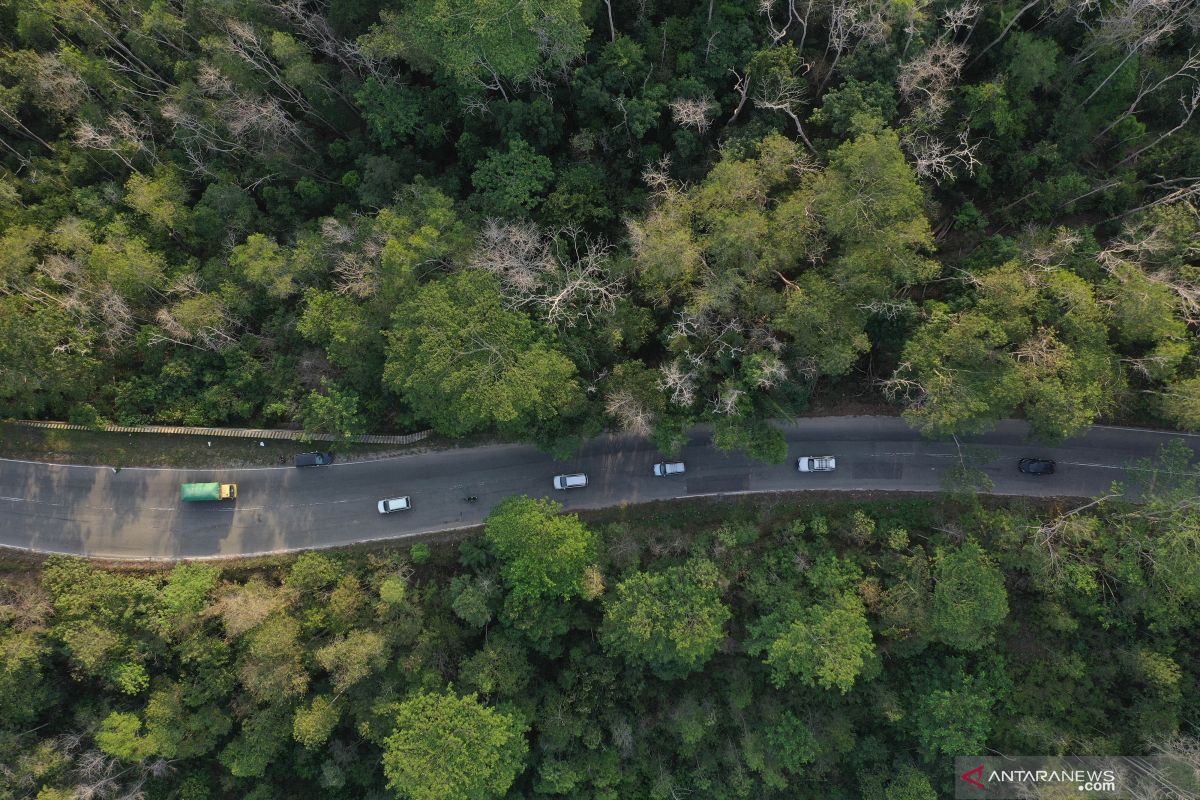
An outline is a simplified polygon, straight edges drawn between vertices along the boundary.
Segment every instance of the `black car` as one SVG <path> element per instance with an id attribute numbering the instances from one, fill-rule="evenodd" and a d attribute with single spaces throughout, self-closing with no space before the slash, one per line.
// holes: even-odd
<path id="1" fill-rule="evenodd" d="M 333 462 L 335 456 L 330 452 L 318 452 L 299 453 L 295 456 L 294 463 L 296 467 L 319 466 L 328 465 Z"/>
<path id="2" fill-rule="evenodd" d="M 1049 475 L 1054 473 L 1056 464 L 1054 460 L 1038 458 L 1023 458 L 1018 461 L 1018 469 L 1023 473 L 1034 475 Z"/>

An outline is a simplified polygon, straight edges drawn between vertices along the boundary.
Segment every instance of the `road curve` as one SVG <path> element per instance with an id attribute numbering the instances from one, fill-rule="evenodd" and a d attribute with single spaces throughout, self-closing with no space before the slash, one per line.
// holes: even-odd
<path id="1" fill-rule="evenodd" d="M 165 560 L 255 555 L 397 538 L 479 524 L 493 505 L 514 494 L 554 497 L 571 510 L 694 496 L 790 490 L 939 491 L 945 474 L 959 459 L 954 443 L 925 441 L 900 419 L 888 417 L 823 417 L 802 419 L 784 427 L 791 457 L 786 465 L 769 466 L 711 448 L 707 431 L 697 429 L 680 457 L 687 465 L 686 475 L 656 479 L 650 469 L 659 456 L 649 441 L 611 434 L 588 443 L 574 458 L 561 463 L 527 445 L 506 445 L 454 449 L 378 461 L 339 463 L 327 467 L 300 469 L 290 467 L 214 470 L 126 468 L 115 474 L 106 468 L 0 460 L 0 545 L 46 553 L 63 553 L 100 558 Z M 1099 426 L 1055 448 L 1027 443 L 1027 425 L 1009 420 L 989 434 L 963 441 L 983 447 L 996 495 L 1091 497 L 1104 492 L 1132 461 L 1152 455 L 1171 439 L 1183 439 L 1193 450 L 1200 442 L 1196 435 Z M 190 481 L 237 482 L 240 493 L 235 503 L 180 503 L 179 484 Z M 793 460 L 801 455 L 837 455 L 839 468 L 832 474 L 797 474 Z M 1042 478 L 1021 475 L 1014 462 L 1024 456 L 1052 457 L 1060 464 L 1056 475 Z M 553 474 L 586 471 L 591 481 L 586 489 L 556 493 L 550 485 Z M 378 499 L 410 494 L 414 509 L 381 517 L 375 506 Z M 471 494 L 480 500 L 470 505 L 462 500 Z"/>

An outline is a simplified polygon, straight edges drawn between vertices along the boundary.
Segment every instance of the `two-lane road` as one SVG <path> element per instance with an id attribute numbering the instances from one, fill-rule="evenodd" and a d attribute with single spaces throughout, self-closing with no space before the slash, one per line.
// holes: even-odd
<path id="1" fill-rule="evenodd" d="M 126 559 L 151 558 L 227 557 L 331 546 L 447 530 L 480 523 L 494 504 L 513 494 L 554 497 L 571 510 L 701 495 L 790 490 L 938 491 L 959 457 L 953 443 L 925 441 L 897 417 L 829 417 L 803 419 L 785 427 L 790 457 L 786 465 L 770 466 L 712 448 L 706 431 L 697 430 L 680 458 L 688 464 L 685 476 L 654 478 L 650 467 L 661 458 L 648 441 L 608 435 L 589 443 L 570 461 L 557 462 L 530 446 L 513 445 L 455 449 L 378 461 L 337 463 L 328 467 L 195 470 L 125 468 L 115 475 L 106 467 L 67 466 L 0 460 L 0 544 L 43 552 Z M 1133 460 L 1151 456 L 1170 439 L 1181 438 L 1191 446 L 1200 444 L 1195 435 L 1100 426 L 1055 448 L 1027 444 L 1025 424 L 1006 421 L 993 433 L 968 440 L 993 456 L 985 468 L 1000 495 L 1088 497 L 1103 493 Z M 236 502 L 181 503 L 178 485 L 190 481 L 237 482 L 240 491 Z M 1019 474 L 1014 463 L 1022 456 L 1050 456 L 1060 464 L 1056 475 L 1040 478 Z M 839 468 L 834 473 L 801 475 L 794 468 L 797 455 L 837 455 Z M 551 477 L 564 472 L 587 472 L 590 483 L 584 490 L 553 491 Z M 378 499 L 410 494 L 413 510 L 382 516 L 375 510 Z M 475 504 L 463 502 L 468 495 L 479 496 Z"/>

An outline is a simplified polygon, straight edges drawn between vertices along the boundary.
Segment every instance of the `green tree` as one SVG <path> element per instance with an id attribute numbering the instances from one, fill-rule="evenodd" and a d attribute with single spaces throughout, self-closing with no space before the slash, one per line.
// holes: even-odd
<path id="1" fill-rule="evenodd" d="M 1200 427 L 1200 377 L 1191 377 L 1169 384 L 1159 398 L 1160 413 L 1180 430 L 1195 430 Z"/>
<path id="2" fill-rule="evenodd" d="M 909 397 L 916 402 L 904 413 L 917 426 L 929 435 L 982 432 L 1021 406 L 1038 438 L 1058 442 L 1090 423 L 1112 403 L 1114 390 L 1120 385 L 1116 360 L 1110 346 L 1103 312 L 1087 282 L 1063 269 L 1038 269 L 1012 260 L 978 278 L 978 299 L 971 309 L 953 316 L 934 306 L 930 318 L 906 344 L 895 384 L 917 390 Z"/>
<path id="3" fill-rule="evenodd" d="M 154 689 L 150 695 L 145 714 L 147 735 L 152 743 L 155 753 L 169 759 L 200 757 L 210 752 L 231 729 L 232 723 L 228 715 L 213 703 L 197 705 L 182 684 L 172 682 Z"/>
<path id="4" fill-rule="evenodd" d="M 246 778 L 261 777 L 281 749 L 291 738 L 293 734 L 288 705 L 261 706 L 243 721 L 239 733 L 221 752 L 220 761 L 233 776 Z"/>
<path id="5" fill-rule="evenodd" d="M 592 531 L 574 515 L 563 515 L 561 504 L 547 500 L 537 500 L 522 496 L 509 499 L 492 509 L 485 523 L 485 535 L 501 562 L 502 574 L 512 593 L 522 601 L 546 598 L 557 600 L 566 599 L 582 594 L 585 570 L 595 562 L 597 555 L 596 538 Z"/>
<path id="6" fill-rule="evenodd" d="M 802 775 L 806 765 L 814 761 L 820 753 L 820 746 L 812 730 L 791 711 L 785 711 L 777 722 L 768 728 L 766 732 L 767 741 L 783 769 L 794 775 Z"/>
<path id="7" fill-rule="evenodd" d="M 52 648 L 46 640 L 44 627 L 31 624 L 26 630 L 0 629 L 0 719 L 6 720 L 11 725 L 25 725 L 33 721 L 52 699 L 54 687 L 49 679 L 54 674 L 45 667 Z"/>
<path id="8" fill-rule="evenodd" d="M 713 443 L 718 449 L 728 451 L 742 449 L 750 457 L 768 464 L 780 464 L 787 460 L 787 443 L 783 432 L 766 421 L 733 417 L 719 417 L 714 421 L 713 432 Z"/>
<path id="9" fill-rule="evenodd" d="M 369 630 L 354 630 L 315 651 L 315 661 L 330 674 L 332 684 L 336 692 L 340 693 L 383 669 L 387 664 L 388 649 L 386 640 L 379 633 Z"/>
<path id="10" fill-rule="evenodd" d="M 389 786 L 398 796 L 415 800 L 483 800 L 504 796 L 519 773 L 524 769 L 527 750 L 523 727 L 514 717 L 481 704 L 474 695 L 460 697 L 451 693 L 433 693 L 420 691 L 395 706 L 394 731 L 384 741 L 383 767 Z"/>
<path id="11" fill-rule="evenodd" d="M 250 283 L 264 289 L 270 297 L 282 299 L 294 294 L 299 290 L 288 252 L 274 240 L 266 235 L 255 233 L 248 237 L 244 243 L 234 247 L 229 258 L 231 267 L 239 273 Z"/>
<path id="12" fill-rule="evenodd" d="M 930 783 L 929 779 L 924 773 L 912 766 L 905 766 L 900 769 L 886 787 L 883 800 L 937 800 L 937 795 Z"/>
<path id="13" fill-rule="evenodd" d="M 923 254 L 933 249 L 932 233 L 924 211 L 924 196 L 913 171 L 905 159 L 896 133 L 886 128 L 875 132 L 866 132 L 830 152 L 828 168 L 814 179 L 814 206 L 822 216 L 824 226 L 839 245 L 838 270 L 849 285 L 867 287 L 883 279 L 895 284 L 910 284 L 935 277 L 939 265 Z"/>
<path id="14" fill-rule="evenodd" d="M 0 416 L 21 418 L 37 417 L 53 409 L 62 409 L 69 401 L 89 396 L 93 392 L 101 363 L 92 355 L 92 338 L 89 332 L 75 323 L 66 312 L 56 307 L 37 307 L 19 296 L 0 296 Z"/>
<path id="15" fill-rule="evenodd" d="M 422 419 L 428 420 L 439 432 L 456 436 L 493 427 L 511 434 L 530 435 L 541 426 L 573 412 L 582 399 L 574 365 L 538 334 L 526 316 L 503 309 L 495 277 L 471 270 L 423 286 L 396 309 L 389 335 L 388 359 L 384 369 L 384 383 L 405 398 Z"/>
<path id="16" fill-rule="evenodd" d="M 432 557 L 432 550 L 428 544 L 423 542 L 419 542 L 412 545 L 409 549 L 409 557 L 414 564 L 420 565 L 428 563 Z"/>
<path id="17" fill-rule="evenodd" d="M 459 679 L 463 684 L 484 695 L 515 698 L 527 687 L 533 675 L 533 669 L 529 662 L 524 648 L 517 640 L 502 636 L 491 636 L 484 647 L 472 656 L 463 661 L 460 666 Z"/>
<path id="18" fill-rule="evenodd" d="M 125 202 L 161 228 L 172 231 L 177 230 L 187 217 L 187 191 L 178 174 L 172 167 L 159 166 L 152 177 L 137 172 L 129 178 L 125 186 L 127 192 Z"/>
<path id="19" fill-rule="evenodd" d="M 862 601 L 856 596 L 846 593 L 829 606 L 816 605 L 805 610 L 767 648 L 766 662 L 772 669 L 772 682 L 779 688 L 794 679 L 805 685 L 829 689 L 836 688 L 844 694 L 848 692 L 874 652 L 872 636 Z"/>
<path id="20" fill-rule="evenodd" d="M 366 432 L 366 423 L 359 409 L 359 398 L 355 392 L 339 387 L 334 383 L 323 378 L 320 390 L 312 390 L 301 402 L 300 418 L 306 434 L 331 434 L 344 441 Z"/>
<path id="21" fill-rule="evenodd" d="M 312 750 L 325 744 L 338 722 L 340 714 L 334 699 L 327 695 L 317 695 L 307 704 L 297 709 L 293 721 L 293 738 L 306 748 Z"/>
<path id="22" fill-rule="evenodd" d="M 360 107 L 371 132 L 377 141 L 385 147 L 395 147 L 414 132 L 421 121 L 422 97 L 419 91 L 410 86 L 383 82 L 380 78 L 372 76 L 355 92 L 354 99 Z"/>
<path id="23" fill-rule="evenodd" d="M 310 288 L 305 290 L 303 310 L 296 326 L 297 331 L 307 340 L 324 348 L 330 363 L 345 370 L 357 387 L 378 379 L 378 371 L 382 363 L 383 337 L 377 326 L 373 325 L 370 312 L 352 298 L 330 291 Z"/>
<path id="24" fill-rule="evenodd" d="M 561 69 L 582 53 L 589 31 L 580 17 L 581 0 L 558 0 L 537 4 L 524 0 L 487 0 L 481 3 L 458 0 L 419 0 L 398 13 L 387 10 L 380 12 L 380 20 L 360 42 L 370 54 L 385 57 L 402 57 L 422 70 L 442 72 L 465 91 L 475 91 L 479 82 L 525 81 L 539 67 Z"/>
<path id="25" fill-rule="evenodd" d="M 299 624 L 291 616 L 277 615 L 269 618 L 248 634 L 245 651 L 241 663 L 241 679 L 249 694 L 260 702 L 276 702 L 282 699 L 303 694 L 308 686 L 309 676 L 304 666 Z"/>
<path id="26" fill-rule="evenodd" d="M 980 546 L 973 539 L 956 548 L 939 548 L 934 559 L 934 587 L 930 625 L 934 637 L 958 649 L 970 651 L 982 649 L 991 641 L 996 628 L 1008 615 L 1009 609 L 1004 576 Z"/>
<path id="27" fill-rule="evenodd" d="M 509 139 L 506 151 L 489 150 L 486 158 L 479 163 L 472 174 L 471 179 L 483 210 L 487 214 L 516 219 L 526 217 L 541 204 L 544 195 L 554 175 L 550 160 L 534 151 L 522 138 Z"/>
<path id="28" fill-rule="evenodd" d="M 124 223 L 113 223 L 106 231 L 103 241 L 92 246 L 87 258 L 88 271 L 92 279 L 99 285 L 108 285 L 132 304 L 145 307 L 165 287 L 167 272 L 167 263 L 162 253 L 151 248 L 143 238 L 132 234 Z"/>
<path id="29" fill-rule="evenodd" d="M 475 627 L 482 627 L 492 620 L 494 613 L 488 594 L 480 585 L 480 581 L 476 580 L 469 576 L 458 576 L 452 580 L 450 590 L 453 600 L 451 605 L 455 614 L 466 623 Z"/>
<path id="30" fill-rule="evenodd" d="M 961 686 L 950 689 L 936 689 L 920 699 L 911 717 L 915 721 L 917 739 L 927 760 L 932 762 L 939 758 L 962 754 L 972 754 L 982 752 L 992 727 L 991 711 L 994 701 L 986 692 L 976 689 L 970 680 Z"/>
<path id="31" fill-rule="evenodd" d="M 96 744 L 103 751 L 124 761 L 137 762 L 145 759 L 155 752 L 155 745 L 153 739 L 142 732 L 142 721 L 135 713 L 113 712 L 103 720 L 95 735 Z"/>
<path id="32" fill-rule="evenodd" d="M 725 635 L 724 627 L 731 615 L 730 610 L 722 603 L 718 572 L 712 562 L 694 558 L 684 565 L 653 573 L 638 572 L 618 583 L 605 606 L 605 615 L 601 630 L 601 640 L 606 648 L 636 664 L 645 664 L 663 679 L 681 678 L 703 666 L 717 649 Z"/>

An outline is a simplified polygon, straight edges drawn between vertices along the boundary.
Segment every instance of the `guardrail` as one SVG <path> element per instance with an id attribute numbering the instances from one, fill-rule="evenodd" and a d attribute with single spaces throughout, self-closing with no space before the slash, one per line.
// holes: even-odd
<path id="1" fill-rule="evenodd" d="M 207 428 L 180 426 L 131 426 L 105 425 L 97 427 L 55 421 L 11 420 L 13 424 L 31 427 L 59 430 L 93 431 L 117 433 L 143 433 L 224 437 L 304 441 L 340 441 L 341 437 L 330 434 L 306 434 L 302 431 L 274 429 Z M 401 435 L 364 434 L 352 437 L 348 440 L 353 443 L 403 445 L 413 444 L 430 436 L 432 429 Z"/>

